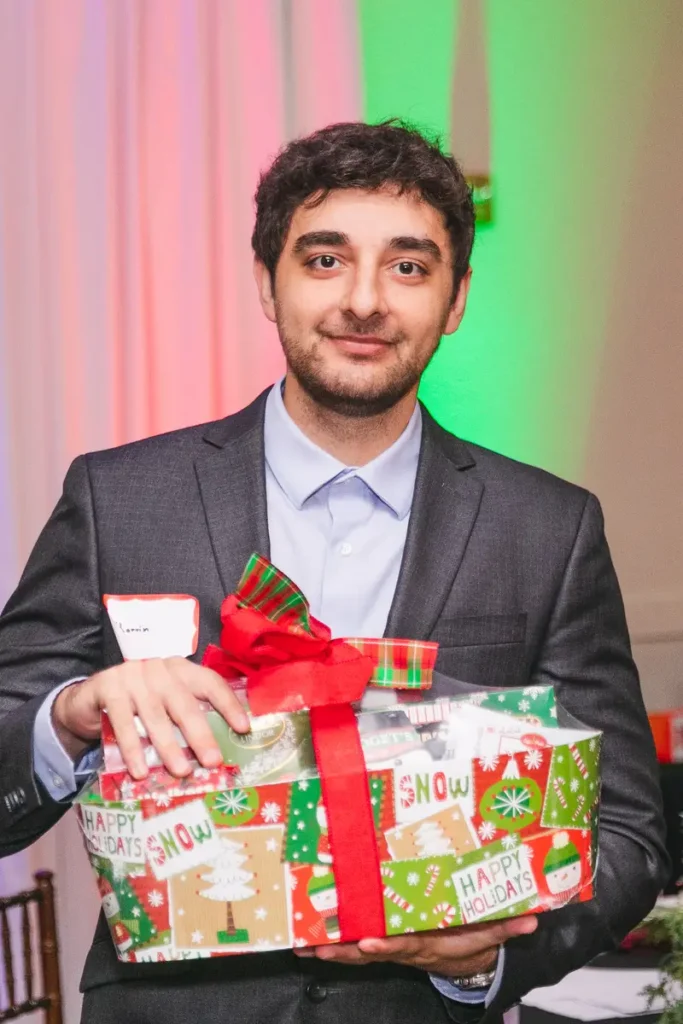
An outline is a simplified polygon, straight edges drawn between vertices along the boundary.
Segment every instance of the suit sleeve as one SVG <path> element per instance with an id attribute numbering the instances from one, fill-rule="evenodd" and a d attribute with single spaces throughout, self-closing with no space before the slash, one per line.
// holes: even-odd
<path id="1" fill-rule="evenodd" d="M 592 495 L 588 497 L 533 675 L 533 684 L 554 684 L 559 703 L 585 724 L 603 731 L 602 789 L 595 899 L 540 915 L 537 933 L 507 942 L 502 985 L 481 1019 L 485 1024 L 515 1003 L 532 988 L 551 985 L 604 951 L 615 948 L 623 938 L 649 912 L 668 875 L 658 771 L 653 743 L 631 652 L 622 599 L 605 536 L 600 505 Z"/>
<path id="2" fill-rule="evenodd" d="M 35 546 L 17 588 L 0 617 L 0 857 L 19 851 L 44 834 L 68 808 L 68 804 L 54 802 L 33 772 L 33 739 L 35 718 L 47 694 L 67 679 L 89 676 L 101 667 L 102 628 L 96 529 L 86 456 L 75 459 L 67 474 L 61 498 Z"/>

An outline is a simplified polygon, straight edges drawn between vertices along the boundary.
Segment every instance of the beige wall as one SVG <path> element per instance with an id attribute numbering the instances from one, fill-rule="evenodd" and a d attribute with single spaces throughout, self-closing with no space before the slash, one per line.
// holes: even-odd
<path id="1" fill-rule="evenodd" d="M 622 211 L 618 263 L 614 270 L 610 312 L 605 327 L 605 344 L 582 481 L 599 495 L 605 512 L 608 535 L 624 593 L 636 660 L 641 672 L 646 703 L 652 710 L 683 703 L 683 60 L 683 6 L 679 0 L 657 0 L 669 10 L 667 29 L 647 98 L 649 110 L 642 143 L 632 171 L 627 208 Z"/>

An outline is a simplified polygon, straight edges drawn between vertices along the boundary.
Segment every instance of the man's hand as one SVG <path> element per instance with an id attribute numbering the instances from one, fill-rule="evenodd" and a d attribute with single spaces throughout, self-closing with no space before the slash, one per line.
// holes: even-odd
<path id="1" fill-rule="evenodd" d="M 295 950 L 298 956 L 314 956 L 320 960 L 359 966 L 385 961 L 389 961 L 452 978 L 463 977 L 492 970 L 497 960 L 498 948 L 510 938 L 531 933 L 537 928 L 537 919 L 531 915 L 504 921 L 469 925 L 439 931 L 418 933 L 380 939 L 364 939 L 357 943 L 342 944 Z"/>
<path id="2" fill-rule="evenodd" d="M 199 704 L 200 700 L 208 701 L 236 732 L 248 732 L 248 717 L 230 687 L 217 673 L 179 657 L 126 662 L 98 673 L 86 680 L 67 687 L 58 694 L 52 709 L 53 722 L 60 740 L 72 758 L 78 758 L 89 745 L 100 737 L 100 716 L 103 709 L 107 711 L 125 764 L 132 776 L 139 779 L 148 775 L 140 739 L 134 721 L 135 714 L 141 720 L 153 745 L 167 769 L 179 778 L 190 772 L 190 765 L 174 735 L 174 725 L 178 726 L 188 745 L 205 768 L 217 767 L 221 762 L 221 753 Z"/>

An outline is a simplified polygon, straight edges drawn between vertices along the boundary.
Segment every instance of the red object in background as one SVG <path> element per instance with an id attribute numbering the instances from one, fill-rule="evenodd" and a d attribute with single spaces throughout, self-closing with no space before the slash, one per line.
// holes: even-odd
<path id="1" fill-rule="evenodd" d="M 678 763 L 683 763 L 683 708 L 673 710 L 649 714 L 649 720 L 654 739 L 658 761 L 663 764 Z"/>

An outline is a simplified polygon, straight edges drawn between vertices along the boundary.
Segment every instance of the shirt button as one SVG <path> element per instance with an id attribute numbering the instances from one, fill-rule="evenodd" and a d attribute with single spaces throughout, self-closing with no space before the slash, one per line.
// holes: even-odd
<path id="1" fill-rule="evenodd" d="M 347 542 L 343 542 L 339 547 L 339 553 L 343 556 L 347 556 L 351 554 L 353 549 L 352 550 L 352 545 Z"/>
<path id="2" fill-rule="evenodd" d="M 64 787 L 64 782 L 62 778 L 58 775 L 52 771 L 51 775 L 53 784 L 55 788 L 60 789 Z"/>
<path id="3" fill-rule="evenodd" d="M 306 988 L 306 994 L 309 1000 L 314 1003 L 322 1003 L 327 997 L 328 992 L 327 987 L 317 982 L 310 982 Z"/>

